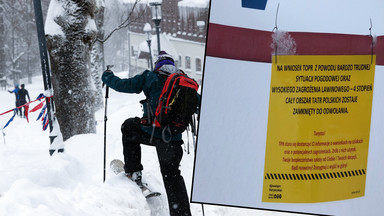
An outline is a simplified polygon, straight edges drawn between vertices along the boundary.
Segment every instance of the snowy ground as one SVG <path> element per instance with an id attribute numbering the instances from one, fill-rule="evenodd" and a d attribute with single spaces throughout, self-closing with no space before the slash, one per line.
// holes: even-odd
<path id="1" fill-rule="evenodd" d="M 49 146 L 48 132 L 41 129 L 41 122 L 36 120 L 38 112 L 30 114 L 30 123 L 18 117 L 4 130 L 5 136 L 0 133 L 0 194 L 0 215 L 9 216 L 57 216 L 61 215 L 70 216 L 85 215 L 100 216 L 142 216 L 151 215 L 149 206 L 139 190 L 133 183 L 128 181 L 121 175 L 116 175 L 107 167 L 106 182 L 103 183 L 103 124 L 104 109 L 96 112 L 97 126 L 97 134 L 78 135 L 65 142 L 65 153 L 55 155 L 51 157 L 48 152 Z M 138 102 L 144 95 L 124 94 L 111 91 L 108 103 L 107 150 L 107 163 L 115 158 L 123 159 L 122 151 L 120 127 L 125 119 L 134 116 L 141 116 L 141 108 Z M 143 150 L 144 180 L 154 189 L 164 194 L 158 202 L 163 207 L 153 215 L 164 216 L 168 215 L 166 198 L 155 150 L 153 147 L 143 146 Z M 204 205 L 205 216 L 254 215 L 265 216 L 288 215 L 283 213 L 208 205 Z M 182 173 L 190 192 L 192 179 L 194 155 L 192 146 L 190 154 L 184 154 L 181 166 Z M 14 105 L 14 96 L 3 90 L 0 94 L 0 113 L 12 109 Z M 33 101 L 43 90 L 42 77 L 35 77 L 32 84 L 26 84 L 26 88 L 29 92 Z M 191 203 L 191 209 L 194 216 L 203 215 L 201 205 Z M 0 126 L 6 124 L 13 114 L 0 115 Z M 33 103 L 30 108 L 34 107 L 38 103 Z M 185 144 L 188 138 L 185 136 Z"/>

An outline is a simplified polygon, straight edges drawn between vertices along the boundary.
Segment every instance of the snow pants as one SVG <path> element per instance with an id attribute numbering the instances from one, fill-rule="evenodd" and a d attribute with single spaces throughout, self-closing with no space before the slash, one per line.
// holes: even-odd
<path id="1" fill-rule="evenodd" d="M 161 172 L 167 195 L 170 214 L 170 216 L 190 216 L 191 214 L 187 191 L 185 185 L 184 180 L 180 173 L 179 167 L 183 152 L 181 145 L 183 141 L 176 141 L 168 143 L 163 142 L 162 139 L 154 137 L 151 144 L 149 143 L 151 136 L 142 130 L 141 127 L 140 118 L 137 117 L 128 119 L 124 122 L 121 128 L 122 132 L 123 150 L 125 166 L 124 165 L 125 172 L 134 172 L 143 170 L 143 167 L 141 163 L 141 148 L 140 144 L 144 144 L 154 146 L 156 147 L 157 154 L 160 166 Z"/>
<path id="2" fill-rule="evenodd" d="M 18 113 L 20 116 L 25 118 L 25 107 L 22 107 L 18 109 Z M 27 103 L 25 100 L 19 99 L 20 100 L 16 103 L 19 104 L 16 106 L 21 106 Z"/>
<path id="3" fill-rule="evenodd" d="M 23 108 L 17 108 L 17 106 L 18 107 L 25 104 L 21 104 L 19 100 L 18 99 L 15 103 L 16 106 L 17 110 L 16 109 L 16 114 L 20 116 L 21 118 L 23 116 L 22 109 Z"/>

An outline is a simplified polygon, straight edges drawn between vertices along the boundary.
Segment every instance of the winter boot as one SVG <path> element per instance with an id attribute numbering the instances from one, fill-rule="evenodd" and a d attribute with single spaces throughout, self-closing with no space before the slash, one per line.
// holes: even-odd
<path id="1" fill-rule="evenodd" d="M 145 186 L 142 182 L 142 175 L 141 171 L 138 171 L 134 172 L 126 173 L 126 176 L 131 180 L 135 182 L 136 182 L 137 185 L 141 188 L 145 187 Z"/>
<path id="2" fill-rule="evenodd" d="M 151 192 L 153 191 L 149 189 L 147 184 L 142 182 L 142 175 L 141 171 L 135 171 L 137 172 L 127 173 L 126 172 L 126 176 L 131 180 L 135 182 L 140 188 L 144 196 L 147 198 L 158 196 L 159 196 L 162 194 L 158 192 Z"/>

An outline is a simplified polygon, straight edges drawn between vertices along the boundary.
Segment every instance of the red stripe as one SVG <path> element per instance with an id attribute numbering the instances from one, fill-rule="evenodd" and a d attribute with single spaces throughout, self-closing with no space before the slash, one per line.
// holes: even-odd
<path id="1" fill-rule="evenodd" d="M 207 49 L 206 53 L 208 56 L 241 60 L 263 62 L 271 63 L 271 54 L 274 52 L 271 46 L 272 42 L 272 32 L 250 29 L 222 25 L 218 24 L 210 23 L 209 27 L 207 43 Z M 343 34 L 323 33 L 295 32 L 288 32 L 296 43 L 296 55 L 371 55 L 371 50 L 372 38 L 368 35 L 359 35 Z M 373 52 L 376 56 L 376 65 L 384 65 L 384 36 L 378 36 Z"/>
<path id="2" fill-rule="evenodd" d="M 159 99 L 159 105 L 158 103 L 155 113 L 156 118 L 160 113 L 163 106 L 163 99 L 162 101 L 163 96 L 166 92 L 168 88 L 169 83 L 171 79 L 170 77 L 172 77 L 176 75 L 176 73 L 172 74 L 167 78 L 167 79 L 164 85 L 161 93 Z"/>

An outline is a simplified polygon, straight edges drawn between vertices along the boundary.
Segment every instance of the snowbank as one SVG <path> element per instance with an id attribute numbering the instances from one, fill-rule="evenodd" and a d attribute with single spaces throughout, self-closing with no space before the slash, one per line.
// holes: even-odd
<path id="1" fill-rule="evenodd" d="M 133 182 L 127 181 L 123 174 L 115 175 L 107 166 L 105 183 L 103 183 L 103 134 L 104 126 L 103 121 L 104 109 L 96 113 L 97 124 L 97 134 L 76 135 L 65 142 L 65 153 L 49 155 L 49 140 L 47 131 L 43 132 L 40 121 L 35 121 L 39 113 L 30 113 L 30 123 L 18 116 L 4 131 L 5 135 L 4 140 L 0 133 L 0 172 L 3 178 L 0 178 L 0 215 L 11 216 L 60 216 L 64 215 L 121 216 L 151 216 L 150 207 L 157 206 L 156 216 L 168 216 L 167 202 L 157 159 L 155 148 L 148 146 L 142 146 L 144 171 L 143 170 L 144 181 L 149 183 L 152 188 L 162 193 L 161 199 L 156 203 L 147 203 L 141 192 Z M 108 102 L 107 149 L 107 163 L 116 158 L 123 159 L 120 127 L 124 119 L 141 115 L 141 108 L 138 101 L 145 97 L 141 94 L 122 94 L 111 90 Z M 269 212 L 204 205 L 206 216 L 257 215 L 282 215 L 282 213 Z M 190 145 L 191 155 L 185 152 L 181 164 L 181 170 L 185 180 L 187 188 L 190 192 L 194 159 L 193 146 Z M 15 96 L 5 91 L 0 91 L 0 112 L 12 109 L 14 105 Z M 25 86 L 33 100 L 39 93 L 43 92 L 42 77 L 36 77 L 33 84 Z M 200 204 L 191 204 L 192 214 L 198 216 L 202 215 L 202 209 Z M 0 115 L 0 126 L 5 124 L 13 114 Z M 123 72 L 120 76 L 125 76 L 128 72 Z M 183 137 L 187 144 L 187 136 Z"/>

